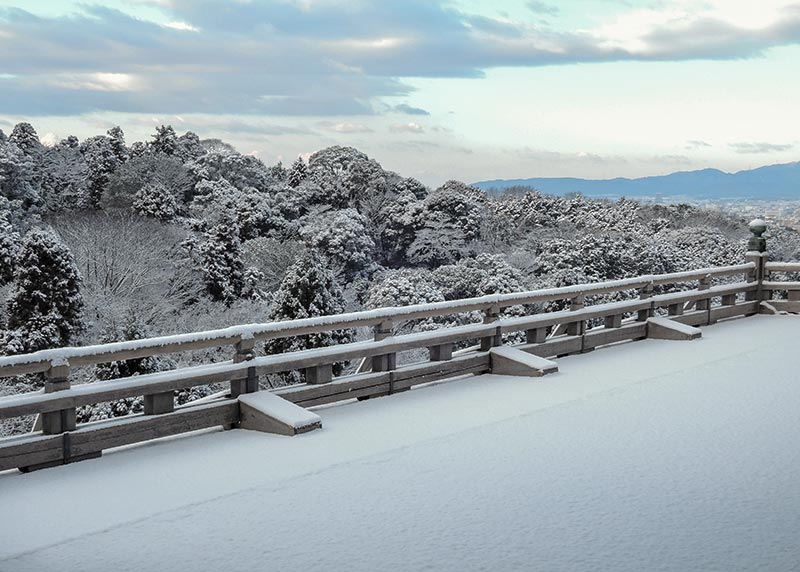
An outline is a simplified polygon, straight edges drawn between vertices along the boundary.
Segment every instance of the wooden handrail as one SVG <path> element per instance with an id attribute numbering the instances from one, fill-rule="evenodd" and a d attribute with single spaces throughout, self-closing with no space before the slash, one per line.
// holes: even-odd
<path id="1" fill-rule="evenodd" d="M 742 282 L 719 286 L 700 291 L 684 291 L 628 301 L 600 304 L 575 311 L 567 310 L 522 317 L 504 318 L 491 323 L 467 325 L 389 337 L 379 341 L 364 341 L 260 357 L 237 363 L 230 361 L 175 370 L 74 386 L 64 390 L 51 393 L 38 392 L 0 398 L 0 419 L 67 409 L 95 403 L 143 395 L 167 392 L 205 384 L 226 382 L 251 368 L 260 375 L 307 368 L 360 358 L 399 352 L 475 339 L 500 333 L 510 333 L 632 312 L 643 309 L 653 309 L 687 301 L 754 291 L 757 286 L 753 283 Z"/>
<path id="2" fill-rule="evenodd" d="M 752 274 L 757 266 L 751 262 L 744 264 L 657 275 L 648 275 L 627 279 L 515 293 L 494 295 L 443 302 L 377 309 L 316 318 L 235 326 L 222 329 L 89 346 L 52 349 L 21 355 L 0 357 L 0 377 L 49 371 L 54 363 L 66 360 L 74 367 L 140 358 L 182 351 L 229 346 L 245 340 L 264 340 L 375 325 L 388 321 L 398 322 L 496 308 L 503 309 L 511 306 L 570 299 L 579 295 L 588 296 L 645 287 L 651 285 L 661 285 L 741 274 Z"/>

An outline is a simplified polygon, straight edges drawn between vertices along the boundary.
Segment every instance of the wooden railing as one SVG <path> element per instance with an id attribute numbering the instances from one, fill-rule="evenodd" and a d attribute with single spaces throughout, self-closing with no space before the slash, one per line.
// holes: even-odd
<path id="1" fill-rule="evenodd" d="M 800 312 L 800 281 L 785 281 L 779 280 L 777 275 L 793 274 L 800 275 L 800 263 L 796 262 L 766 262 L 764 266 L 765 270 L 764 279 L 762 283 L 763 295 L 762 299 L 778 310 L 796 313 Z M 781 291 L 786 292 L 786 298 L 773 300 L 773 291 Z"/>
<path id="2" fill-rule="evenodd" d="M 723 319 L 758 313 L 762 289 L 763 255 L 753 255 L 745 264 L 542 290 L 488 296 L 439 303 L 381 309 L 310 319 L 239 326 L 211 331 L 92 346 L 64 348 L 0 358 L 0 377 L 32 373 L 45 373 L 44 391 L 0 398 L 0 418 L 41 415 L 41 432 L 0 439 L 0 468 L 37 468 L 98 456 L 104 449 L 215 426 L 234 427 L 240 420 L 238 396 L 258 391 L 258 376 L 297 370 L 305 372 L 306 383 L 271 391 L 303 408 L 348 399 L 387 395 L 442 378 L 490 372 L 490 349 L 502 344 L 507 334 L 524 333 L 525 341 L 514 346 L 542 358 L 590 351 L 599 346 L 647 337 L 647 318 L 660 313 L 686 325 L 707 325 Z M 234 348 L 232 360 L 151 374 L 71 386 L 69 379 L 70 368 L 203 348 L 228 347 Z M 256 341 L 360 327 L 374 326 L 373 340 L 274 355 L 255 356 Z M 77 425 L 76 408 L 88 405 L 144 395 L 144 414 Z M 398 335 L 394 332 L 399 323 L 425 318 L 449 316 L 475 311 L 483 312 L 483 323 Z M 212 401 L 174 408 L 174 391 L 214 383 L 230 383 L 230 392 Z M 506 308 L 554 301 L 569 301 L 569 309 L 511 317 L 500 314 Z M 371 361 L 371 372 L 334 377 L 332 364 L 365 358 Z M 592 295 L 638 291 L 638 299 L 585 305 Z M 429 361 L 397 366 L 397 353 L 428 348 Z M 656 286 L 693 283 L 691 289 L 655 295 Z M 479 341 L 475 349 L 453 357 L 454 344 Z M 741 275 L 742 281 L 714 284 L 715 280 Z"/>

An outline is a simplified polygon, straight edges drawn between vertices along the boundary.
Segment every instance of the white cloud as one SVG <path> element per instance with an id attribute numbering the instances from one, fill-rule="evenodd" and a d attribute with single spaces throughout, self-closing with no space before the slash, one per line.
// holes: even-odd
<path id="1" fill-rule="evenodd" d="M 140 83 L 134 75 L 125 73 L 114 73 L 96 72 L 94 73 L 60 74 L 53 77 L 45 82 L 51 85 L 72 90 L 104 91 L 109 92 L 117 92 L 132 91 L 140 87 Z"/>
<path id="2" fill-rule="evenodd" d="M 390 131 L 397 133 L 424 133 L 424 128 L 416 122 L 411 122 L 407 123 L 394 124 L 389 127 Z"/>
<path id="3" fill-rule="evenodd" d="M 317 127 L 326 131 L 338 133 L 363 133 L 373 131 L 368 126 L 358 123 L 338 123 L 323 121 L 316 124 Z"/>
<path id="4" fill-rule="evenodd" d="M 173 29 L 182 31 L 199 32 L 199 28 L 185 22 L 177 21 L 169 22 L 162 25 L 164 26 Z"/>

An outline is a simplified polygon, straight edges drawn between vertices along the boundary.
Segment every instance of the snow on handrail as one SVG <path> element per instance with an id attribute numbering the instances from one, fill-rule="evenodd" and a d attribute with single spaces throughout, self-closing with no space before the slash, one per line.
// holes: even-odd
<path id="1" fill-rule="evenodd" d="M 778 272 L 800 272 L 800 262 L 765 262 L 765 268 L 767 271 Z"/>
<path id="2" fill-rule="evenodd" d="M 87 346 L 51 349 L 20 355 L 0 357 L 0 377 L 21 374 L 47 371 L 52 363 L 66 361 L 73 367 L 149 356 L 186 350 L 219 347 L 254 338 L 262 340 L 380 324 L 385 321 L 403 321 L 487 309 L 495 307 L 500 309 L 515 305 L 566 299 L 582 295 L 598 294 L 637 288 L 653 284 L 665 284 L 754 272 L 756 264 L 751 263 L 656 275 L 647 275 L 619 280 L 505 294 L 498 294 L 450 301 L 385 308 L 295 320 L 239 325 L 220 329 Z"/>
<path id="3" fill-rule="evenodd" d="M 716 286 L 703 291 L 686 291 L 656 296 L 642 300 L 638 299 L 598 304 L 575 311 L 565 310 L 529 316 L 503 318 L 491 323 L 479 323 L 387 337 L 381 340 L 369 340 L 258 357 L 242 362 L 227 361 L 99 382 L 76 385 L 64 390 L 51 393 L 40 391 L 0 398 L 0 419 L 47 412 L 140 395 L 170 391 L 194 386 L 228 381 L 237 374 L 253 367 L 258 374 L 275 373 L 390 353 L 491 336 L 499 332 L 507 333 L 634 311 L 641 309 L 662 307 L 688 297 L 707 296 L 711 297 L 747 291 L 757 288 L 755 283 L 740 282 L 732 284 Z"/>

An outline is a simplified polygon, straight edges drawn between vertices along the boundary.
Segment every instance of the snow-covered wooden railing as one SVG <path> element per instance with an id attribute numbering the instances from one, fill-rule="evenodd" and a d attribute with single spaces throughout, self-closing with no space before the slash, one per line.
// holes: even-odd
<path id="1" fill-rule="evenodd" d="M 762 299 L 763 300 L 779 311 L 800 312 L 800 281 L 792 281 L 778 280 L 776 275 L 782 275 L 789 274 L 800 275 L 800 262 L 766 262 L 764 266 L 764 279 L 762 283 L 763 294 Z M 774 291 L 785 291 L 787 295 L 785 299 L 772 300 L 772 295 Z"/>
<path id="2" fill-rule="evenodd" d="M 235 427 L 241 418 L 237 396 L 258 391 L 257 376 L 295 370 L 305 371 L 306 384 L 273 390 L 275 394 L 304 407 L 349 399 L 391 394 L 422 383 L 459 375 L 483 373 L 490 370 L 490 349 L 503 343 L 504 335 L 525 332 L 525 341 L 515 347 L 544 358 L 588 351 L 618 341 L 642 339 L 648 335 L 648 318 L 663 310 L 673 320 L 690 325 L 710 324 L 721 319 L 758 312 L 759 264 L 752 260 L 745 264 L 566 287 L 459 300 L 443 303 L 381 309 L 313 319 L 240 326 L 213 331 L 85 347 L 66 348 L 0 358 L 0 376 L 44 372 L 47 379 L 44 391 L 0 398 L 0 419 L 38 414 L 42 420 L 42 432 L 0 440 L 0 470 L 14 467 L 36 468 L 98 456 L 103 449 L 214 426 Z M 235 353 L 230 361 L 70 387 L 69 368 L 199 348 L 220 347 L 234 345 Z M 259 340 L 375 325 L 375 339 L 324 348 L 257 357 L 254 344 Z M 144 414 L 76 426 L 75 411 L 80 406 L 144 395 Z M 483 311 L 483 323 L 395 336 L 394 326 L 404 321 L 435 316 L 446 316 L 469 311 Z M 213 383 L 230 383 L 230 392 L 215 401 L 175 408 L 173 391 Z M 568 310 L 503 318 L 499 312 L 506 307 L 561 300 L 570 301 Z M 364 358 L 371 360 L 371 372 L 333 378 L 332 364 Z M 639 290 L 639 299 L 585 306 L 589 295 Z M 397 367 L 397 353 L 428 348 L 430 361 Z M 680 284 L 695 281 L 695 288 L 654 296 L 655 285 Z M 480 340 L 479 349 L 453 357 L 454 343 Z M 712 280 L 742 274 L 743 281 L 714 285 Z M 550 338 L 546 334 L 563 325 L 565 333 Z M 602 319 L 602 327 L 587 327 L 588 322 Z M 624 315 L 634 315 L 634 322 L 623 323 Z"/>

